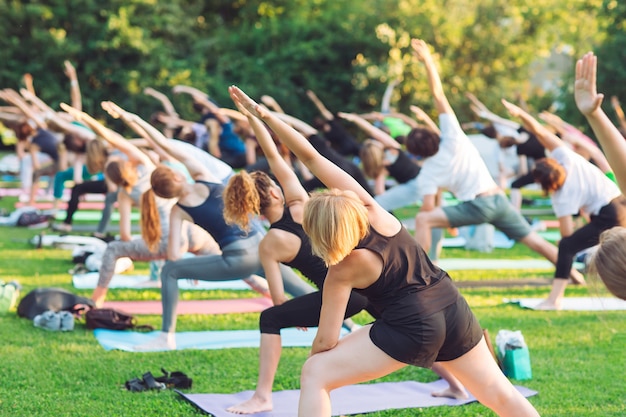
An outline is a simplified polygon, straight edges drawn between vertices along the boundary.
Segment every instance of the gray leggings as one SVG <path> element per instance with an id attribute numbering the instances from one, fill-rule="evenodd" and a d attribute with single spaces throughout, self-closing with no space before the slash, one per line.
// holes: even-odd
<path id="1" fill-rule="evenodd" d="M 117 259 L 124 257 L 128 257 L 134 261 L 142 261 L 163 260 L 167 258 L 168 236 L 166 233 L 161 239 L 157 252 L 151 252 L 146 245 L 143 239 L 139 238 L 128 241 L 113 241 L 108 244 L 102 256 L 102 263 L 99 272 L 98 287 L 108 287 L 113 277 Z M 181 237 L 181 252 L 185 252 L 190 251 L 197 254 L 206 254 L 219 253 L 219 247 L 215 241 L 205 230 L 194 224 L 184 222 Z"/>
<path id="2" fill-rule="evenodd" d="M 174 262 L 166 262 L 162 269 L 161 276 L 162 285 L 161 289 L 163 310 L 162 327 L 162 332 L 174 332 L 176 327 L 176 312 L 179 295 L 178 284 L 178 279 L 194 279 L 206 281 L 225 281 L 245 278 L 253 274 L 265 277 L 258 251 L 259 244 L 263 237 L 259 232 L 252 236 L 231 243 L 222 248 L 222 255 L 213 255 L 182 259 Z M 315 289 L 300 278 L 292 269 L 281 264 L 281 270 L 285 291 L 294 297 L 315 291 Z"/>

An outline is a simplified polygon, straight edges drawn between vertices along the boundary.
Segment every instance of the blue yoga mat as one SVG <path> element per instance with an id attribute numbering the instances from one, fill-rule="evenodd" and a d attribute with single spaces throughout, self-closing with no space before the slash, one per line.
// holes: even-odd
<path id="1" fill-rule="evenodd" d="M 224 331 L 181 332 L 176 334 L 177 350 L 190 349 L 197 349 L 202 350 L 232 348 L 259 347 L 260 341 L 260 330 L 228 330 Z M 97 340 L 105 350 L 118 350 L 134 352 L 134 346 L 146 343 L 158 336 L 161 331 L 147 332 L 119 331 L 103 329 L 97 329 L 93 331 Z M 294 328 L 281 330 L 282 347 L 306 347 L 311 346 L 318 328 L 310 328 L 306 331 L 301 331 Z M 342 335 L 348 334 L 346 330 L 342 329 Z"/>

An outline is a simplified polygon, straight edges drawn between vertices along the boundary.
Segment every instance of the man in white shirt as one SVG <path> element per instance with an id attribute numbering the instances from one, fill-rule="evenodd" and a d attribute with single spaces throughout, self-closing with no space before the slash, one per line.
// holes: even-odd
<path id="1" fill-rule="evenodd" d="M 422 128 L 413 129 L 408 135 L 406 144 L 408 151 L 425 159 L 418 177 L 418 188 L 422 196 L 422 207 L 416 217 L 416 227 L 415 238 L 426 251 L 431 248 L 431 228 L 437 227 L 444 228 L 486 223 L 490 223 L 503 232 L 511 239 L 521 242 L 553 263 L 557 260 L 558 248 L 540 237 L 513 206 L 495 182 L 479 153 L 461 128 L 443 90 L 439 76 L 427 44 L 421 40 L 413 39 L 412 44 L 415 55 L 425 66 L 427 72 L 429 84 L 439 116 L 441 136 Z M 439 188 L 446 189 L 455 195 L 462 203 L 455 206 L 435 207 L 435 196 Z M 570 277 L 576 282 L 584 282 L 582 275 L 575 270 L 571 270 Z"/>

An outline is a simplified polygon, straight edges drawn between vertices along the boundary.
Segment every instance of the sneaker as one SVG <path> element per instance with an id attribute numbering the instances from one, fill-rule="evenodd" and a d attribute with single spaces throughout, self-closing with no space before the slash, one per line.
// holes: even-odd
<path id="1" fill-rule="evenodd" d="M 71 232 L 72 230 L 72 225 L 65 223 L 56 223 L 52 225 L 52 229 L 56 231 L 63 232 Z"/>
<path id="2" fill-rule="evenodd" d="M 60 319 L 60 330 L 63 331 L 70 331 L 74 330 L 75 321 L 74 316 L 73 314 L 68 311 L 63 311 L 59 313 Z"/>
<path id="3" fill-rule="evenodd" d="M 59 331 L 61 328 L 61 318 L 59 314 L 55 312 L 49 310 L 37 316 L 33 319 L 35 327 L 43 328 L 43 329 L 51 331 Z"/>

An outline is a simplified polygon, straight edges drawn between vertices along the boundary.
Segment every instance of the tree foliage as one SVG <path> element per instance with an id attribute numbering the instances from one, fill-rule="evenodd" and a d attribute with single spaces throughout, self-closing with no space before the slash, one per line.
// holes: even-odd
<path id="1" fill-rule="evenodd" d="M 221 104 L 230 107 L 226 87 L 236 83 L 256 97 L 269 93 L 289 112 L 305 118 L 314 112 L 302 92 L 312 88 L 331 110 L 360 111 L 378 107 L 386 85 L 395 78 L 403 79 L 393 98 L 393 105 L 406 113 L 411 103 L 431 108 L 422 67 L 412 59 L 409 44 L 411 37 L 421 37 L 431 44 L 438 56 L 444 85 L 454 107 L 462 114 L 466 111 L 465 92 L 472 92 L 496 110 L 500 99 L 518 93 L 539 103 L 548 93 L 528 86 L 533 62 L 568 44 L 572 59 L 603 39 L 603 28 L 616 10 L 625 15 L 619 2 L 596 0 L 481 0 L 371 0 L 364 2 L 348 0 L 172 0 L 165 2 L 154 0 L 0 0 L 0 86 L 16 88 L 25 72 L 33 74 L 39 95 L 53 106 L 69 99 L 69 86 L 61 68 L 66 58 L 76 65 L 87 111 L 98 114 L 101 100 L 112 100 L 147 117 L 159 105 L 141 93 L 148 85 L 169 94 L 175 84 L 189 84 L 207 92 Z M 192 117 L 188 98 L 174 96 L 174 103 L 188 117 Z M 615 41 L 624 36 L 623 20 L 607 34 Z"/>

